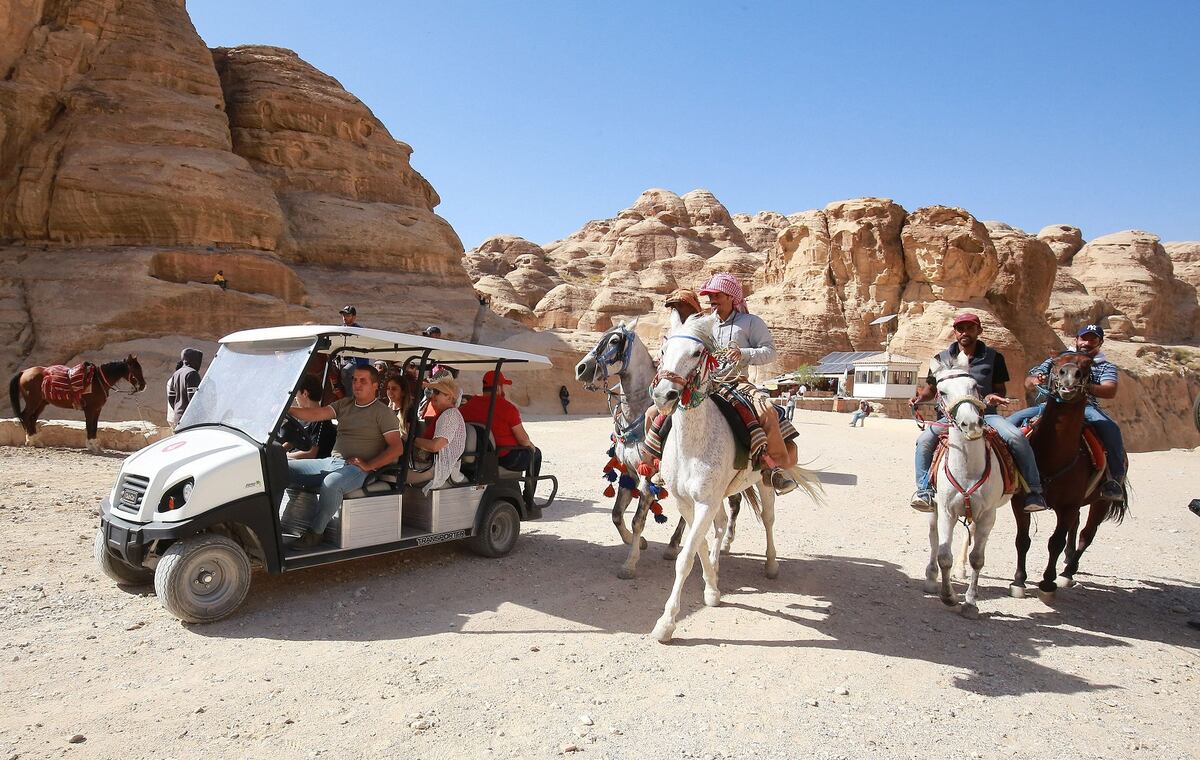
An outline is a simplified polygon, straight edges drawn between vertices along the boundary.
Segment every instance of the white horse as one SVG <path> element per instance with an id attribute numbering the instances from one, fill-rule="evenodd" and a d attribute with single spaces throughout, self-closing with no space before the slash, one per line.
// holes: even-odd
<path id="1" fill-rule="evenodd" d="M 642 535 L 653 498 L 650 494 L 649 479 L 637 475 L 637 466 L 643 460 L 639 446 L 645 440 L 643 424 L 646 411 L 651 407 L 649 387 L 655 372 L 654 362 L 649 351 L 634 331 L 635 321 L 627 325 L 622 322 L 602 334 L 596 345 L 575 367 L 576 378 L 591 388 L 602 385 L 609 396 L 614 425 L 615 453 L 628 475 L 638 481 L 639 501 L 629 528 L 625 526 L 624 513 L 632 499 L 632 491 L 617 484 L 612 519 L 624 543 L 630 546 L 629 554 L 618 575 L 624 579 L 634 578 L 641 551 L 647 547 Z M 728 552 L 732 544 L 742 496 L 736 495 L 730 497 L 730 521 L 722 549 Z M 681 517 L 664 554 L 664 559 L 672 560 L 677 557 L 685 523 Z M 615 377 L 618 383 L 609 389 L 608 381 Z"/>
<path id="2" fill-rule="evenodd" d="M 671 640 L 675 627 L 683 585 L 697 556 L 701 562 L 705 587 L 704 601 L 707 606 L 718 606 L 721 596 L 718 583 L 721 538 L 727 525 L 722 503 L 726 496 L 752 488 L 749 500 L 762 521 L 766 535 L 766 577 L 773 578 L 779 574 L 773 535 L 775 493 L 771 487 L 763 484 L 761 473 L 748 466 L 742 470 L 735 467 L 736 438 L 715 402 L 708 397 L 712 389 L 710 374 L 717 362 L 714 332 L 719 322 L 715 315 L 693 316 L 684 324 L 671 312 L 672 328 L 663 345 L 659 368 L 651 396 L 661 413 L 672 415 L 673 429 L 665 444 L 661 464 L 661 474 L 689 526 L 676 562 L 676 577 L 664 610 L 651 635 L 664 644 Z M 791 471 L 797 482 L 816 500 L 820 489 L 815 475 L 797 466 Z M 710 552 L 706 536 L 710 524 L 716 529 L 716 542 Z"/>
<path id="3" fill-rule="evenodd" d="M 952 542 L 956 521 L 972 520 L 968 533 L 970 571 L 967 590 L 960 613 L 968 617 L 978 616 L 977 597 L 979 575 L 983 567 L 987 540 L 996 518 L 996 510 L 1005 497 L 1001 466 L 990 449 L 984 436 L 984 413 L 987 406 L 978 394 L 976 382 L 966 371 L 967 357 L 960 352 L 956 365 L 947 366 L 934 359 L 930 369 L 936 379 L 939 402 L 947 417 L 948 448 L 938 466 L 936 477 L 936 508 L 929 521 L 930 559 L 926 569 L 925 592 L 939 594 L 944 605 L 955 606 L 958 600 L 952 590 L 950 577 L 953 561 Z"/>

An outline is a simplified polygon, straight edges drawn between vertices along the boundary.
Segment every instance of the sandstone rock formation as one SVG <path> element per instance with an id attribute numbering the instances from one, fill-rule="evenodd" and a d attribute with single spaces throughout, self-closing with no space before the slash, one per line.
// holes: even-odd
<path id="1" fill-rule="evenodd" d="M 162 388 L 182 345 L 198 345 L 211 357 L 218 337 L 241 328 L 310 321 L 339 322 L 337 308 L 355 303 L 366 325 L 412 331 L 437 322 L 449 338 L 504 342 L 524 328 L 488 311 L 480 324 L 479 302 L 462 265 L 462 245 L 451 227 L 433 212 L 440 198 L 410 163 L 411 147 L 394 139 L 362 102 L 286 48 L 256 46 L 209 50 L 196 33 L 182 3 L 150 0 L 70 0 L 54 3 L 20 1 L 0 11 L 0 274 L 0 338 L 9 349 L 0 358 L 0 376 L 7 378 L 18 366 L 107 359 L 137 351 L 151 383 L 147 395 L 113 397 L 104 416 L 163 420 Z M 525 321 L 534 321 L 531 307 L 557 283 L 548 267 L 529 266 L 518 256 L 519 273 L 505 282 Z M 542 405 L 552 409 L 567 369 L 545 373 Z M 574 347 L 549 335 L 539 346 L 573 365 Z M 225 271 L 228 292 L 209 285 L 216 270 Z"/>
<path id="2" fill-rule="evenodd" d="M 1078 326 L 1097 321 L 1104 323 L 1125 378 L 1116 413 L 1129 416 L 1128 436 L 1135 447 L 1152 448 L 1167 440 L 1193 446 L 1200 436 L 1164 411 L 1131 400 L 1148 391 L 1190 398 L 1200 386 L 1194 370 L 1171 358 L 1170 352 L 1139 355 L 1117 341 L 1196 340 L 1196 297 L 1189 281 L 1200 267 L 1200 244 L 1157 244 L 1157 239 L 1110 236 L 1085 245 L 1079 228 L 1054 224 L 1033 235 L 1001 222 L 980 222 L 964 209 L 936 205 L 909 212 L 886 198 L 858 198 L 788 215 L 772 211 L 731 215 L 709 192 L 697 190 L 682 196 L 652 188 L 611 219 L 591 221 L 565 239 L 542 246 L 517 238 L 491 239 L 465 255 L 464 263 L 479 289 L 505 293 L 492 304 L 497 312 L 525 320 L 523 297 L 493 281 L 518 269 L 513 251 L 528 254 L 527 264 L 556 284 L 530 309 L 537 326 L 552 330 L 595 331 L 638 317 L 638 331 L 653 347 L 666 327 L 663 297 L 676 287 L 694 287 L 716 271 L 733 271 L 743 278 L 751 306 L 772 328 L 781 360 L 761 370 L 761 378 L 817 360 L 829 351 L 878 349 L 884 334 L 871 321 L 897 313 L 891 351 L 927 358 L 952 340 L 950 323 L 957 312 L 970 309 L 982 318 L 985 340 L 1005 352 L 1013 378 L 1008 394 L 1019 397 L 1024 369 L 1072 343 Z M 1172 257 L 1181 277 L 1170 271 Z M 515 312 L 509 301 L 522 301 Z"/>

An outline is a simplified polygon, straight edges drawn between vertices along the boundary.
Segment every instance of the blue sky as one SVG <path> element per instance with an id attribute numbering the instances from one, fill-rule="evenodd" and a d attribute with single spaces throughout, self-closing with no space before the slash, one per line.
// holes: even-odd
<path id="1" fill-rule="evenodd" d="M 589 219 L 613 216 L 649 187 L 710 189 L 732 212 L 799 211 L 853 196 L 890 196 L 910 210 L 934 203 L 963 206 L 981 219 L 997 219 L 1033 232 L 1050 223 L 1076 224 L 1088 238 L 1127 228 L 1151 230 L 1167 240 L 1200 239 L 1200 4 L 1191 2 L 763 2 L 351 2 L 191 0 L 187 7 L 208 45 L 269 44 L 291 48 L 363 100 L 397 138 L 414 146 L 412 161 L 443 197 L 438 212 L 452 223 L 469 249 L 493 233 L 517 234 L 543 244 L 572 232 Z"/>

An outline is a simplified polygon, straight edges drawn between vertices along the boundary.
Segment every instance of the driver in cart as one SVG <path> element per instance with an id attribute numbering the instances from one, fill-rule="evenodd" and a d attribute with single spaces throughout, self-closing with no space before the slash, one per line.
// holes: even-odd
<path id="1" fill-rule="evenodd" d="M 395 463 L 403 453 L 404 448 L 397 417 L 376 395 L 379 382 L 378 372 L 373 366 L 354 367 L 352 381 L 352 396 L 338 400 L 327 406 L 305 407 L 296 406 L 289 409 L 289 415 L 304 423 L 337 419 L 338 428 L 332 456 L 323 459 L 289 460 L 288 465 L 291 483 L 302 488 L 318 488 L 318 508 L 310 529 L 304 532 L 292 545 L 298 548 L 311 548 L 319 545 L 328 523 L 340 508 L 345 494 L 363 486 L 370 471 Z"/>

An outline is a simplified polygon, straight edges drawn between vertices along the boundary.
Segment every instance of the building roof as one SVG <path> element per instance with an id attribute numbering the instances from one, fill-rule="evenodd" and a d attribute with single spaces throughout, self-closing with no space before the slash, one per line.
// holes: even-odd
<path id="1" fill-rule="evenodd" d="M 897 354 L 893 354 L 886 352 L 878 352 L 854 361 L 853 364 L 857 365 L 862 364 L 884 364 L 893 365 L 898 364 L 920 366 L 921 360 Z"/>
<path id="2" fill-rule="evenodd" d="M 864 351 L 862 352 L 833 352 L 823 356 L 813 373 L 819 375 L 842 375 L 846 372 L 852 370 L 855 361 L 878 354 L 878 351 Z"/>

